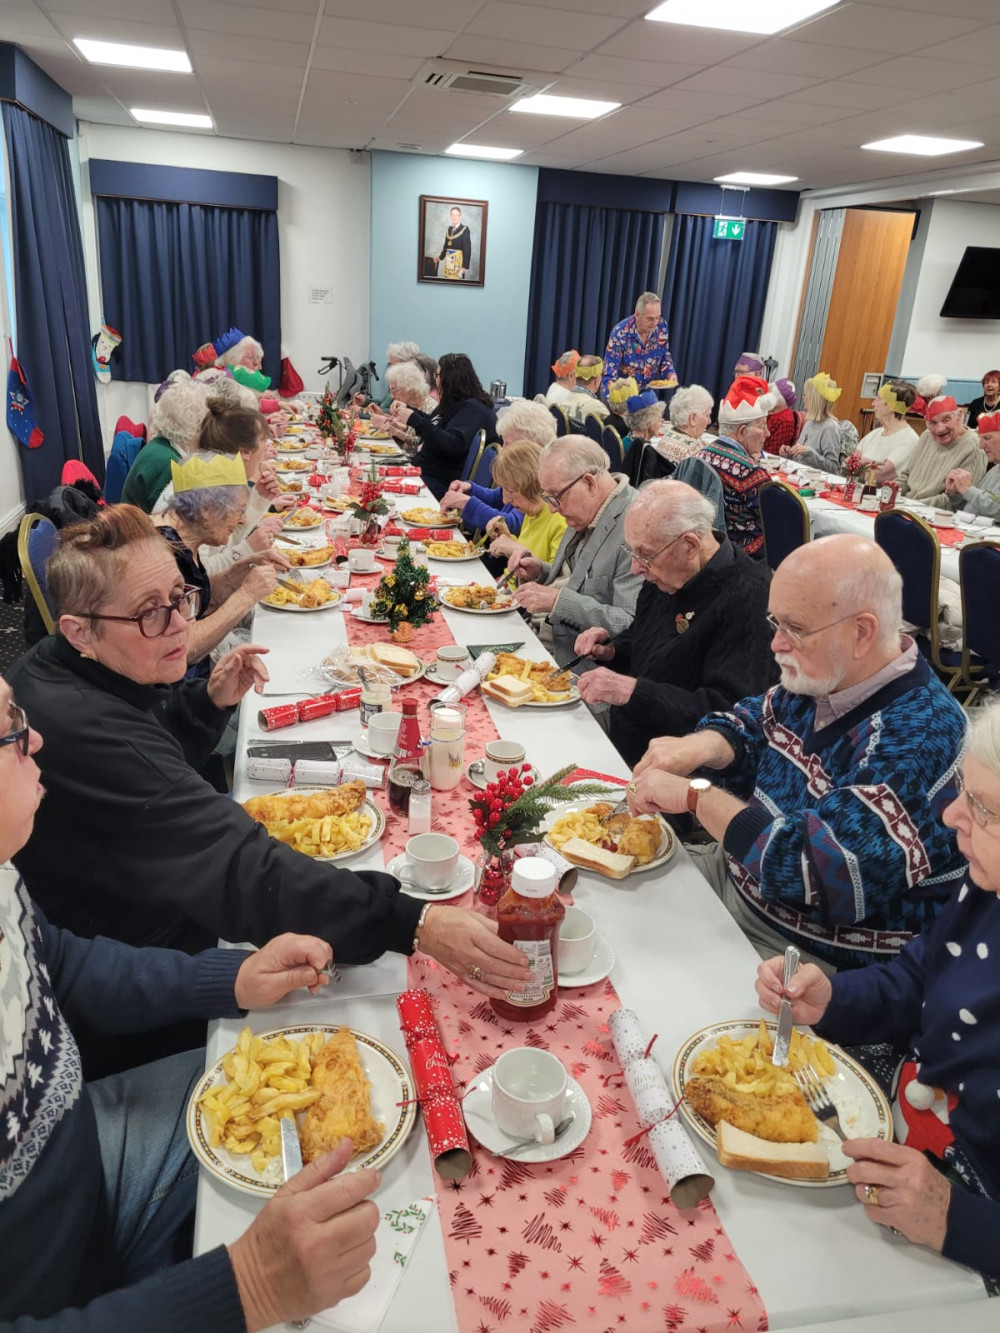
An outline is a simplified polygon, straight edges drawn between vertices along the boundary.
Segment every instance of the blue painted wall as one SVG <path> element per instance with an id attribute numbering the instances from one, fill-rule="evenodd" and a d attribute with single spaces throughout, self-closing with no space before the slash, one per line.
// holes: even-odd
<path id="1" fill-rule="evenodd" d="M 514 165 L 374 151 L 371 162 L 371 276 L 370 355 L 382 371 L 387 342 L 411 338 L 433 356 L 461 350 L 470 356 L 485 387 L 494 379 L 506 380 L 509 393 L 520 394 L 522 386 L 538 169 Z M 489 201 L 484 287 L 463 288 L 418 282 L 419 198 L 423 194 Z"/>

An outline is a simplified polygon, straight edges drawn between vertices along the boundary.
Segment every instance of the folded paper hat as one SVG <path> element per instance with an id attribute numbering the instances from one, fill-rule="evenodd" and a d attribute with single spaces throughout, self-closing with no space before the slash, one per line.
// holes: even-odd
<path id="1" fill-rule="evenodd" d="M 577 379 L 588 381 L 598 378 L 603 372 L 603 360 L 599 359 L 591 365 L 583 366 L 578 364 L 575 373 Z"/>
<path id="2" fill-rule="evenodd" d="M 980 414 L 977 424 L 977 431 L 980 435 L 1000 431 L 1000 411 L 990 413 L 984 413 Z"/>
<path id="3" fill-rule="evenodd" d="M 735 375 L 747 374 L 762 375 L 764 370 L 764 360 L 759 352 L 743 351 L 736 362 Z"/>
<path id="4" fill-rule="evenodd" d="M 575 374 L 580 358 L 579 351 L 572 349 L 563 353 L 553 364 L 551 368 L 556 378 L 564 378 Z"/>
<path id="5" fill-rule="evenodd" d="M 812 385 L 818 394 L 828 402 L 835 403 L 841 395 L 842 390 L 827 372 L 820 371 L 806 382 Z"/>
<path id="6" fill-rule="evenodd" d="M 797 395 L 796 387 L 793 381 L 786 377 L 778 379 L 771 388 L 772 393 L 776 391 L 784 401 L 788 407 L 792 407 L 796 401 Z"/>
<path id="7" fill-rule="evenodd" d="M 228 330 L 213 341 L 213 344 L 217 357 L 228 351 L 247 336 L 236 327 L 231 326 Z"/>
<path id="8" fill-rule="evenodd" d="M 244 366 L 238 365 L 232 368 L 233 378 L 244 387 L 248 388 L 255 392 L 260 393 L 269 388 L 271 383 L 270 377 L 264 375 L 258 370 L 251 370 Z"/>
<path id="9" fill-rule="evenodd" d="M 638 394 L 632 396 L 627 399 L 626 406 L 629 413 L 636 413 L 646 408 L 656 405 L 660 401 L 657 396 L 656 392 L 650 389 Z"/>
<path id="10" fill-rule="evenodd" d="M 957 410 L 957 404 L 953 396 L 946 395 L 936 397 L 927 403 L 924 414 L 925 420 L 930 421 L 939 415 Z"/>
<path id="11" fill-rule="evenodd" d="M 896 394 L 892 384 L 887 382 L 881 386 L 878 392 L 878 396 L 895 415 L 905 415 L 908 410 L 907 406 Z"/>
<path id="12" fill-rule="evenodd" d="M 738 375 L 719 405 L 719 425 L 739 426 L 765 417 L 779 405 L 774 397 L 769 393 L 766 381 L 758 375 Z"/>
<path id="13" fill-rule="evenodd" d="M 626 405 L 630 398 L 636 396 L 639 392 L 638 384 L 634 377 L 630 376 L 625 378 L 614 381 L 609 388 L 607 397 L 609 403 L 615 406 Z"/>
<path id="14" fill-rule="evenodd" d="M 171 471 L 174 493 L 209 487 L 238 486 L 247 487 L 247 477 L 242 457 L 219 454 L 209 456 L 196 453 L 180 463 L 171 461 Z"/>

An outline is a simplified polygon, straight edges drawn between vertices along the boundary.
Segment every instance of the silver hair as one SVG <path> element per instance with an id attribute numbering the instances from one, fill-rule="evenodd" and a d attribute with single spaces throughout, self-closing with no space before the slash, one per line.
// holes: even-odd
<path id="1" fill-rule="evenodd" d="M 223 374 L 220 378 L 210 382 L 210 399 L 223 403 L 227 407 L 241 407 L 259 411 L 259 397 L 252 390 Z"/>
<path id="2" fill-rule="evenodd" d="M 662 423 L 665 404 L 658 402 L 634 411 L 627 412 L 627 420 L 630 431 L 645 432 L 651 428 L 655 430 Z"/>
<path id="3" fill-rule="evenodd" d="M 496 429 L 502 440 L 507 432 L 514 431 L 522 433 L 524 437 L 533 440 L 543 448 L 556 438 L 556 428 L 555 421 L 547 406 L 524 399 L 517 399 L 497 413 Z"/>
<path id="4" fill-rule="evenodd" d="M 386 372 L 386 380 L 393 392 L 402 391 L 420 394 L 426 399 L 430 387 L 423 371 L 417 363 L 411 360 L 405 360 L 389 366 Z"/>
<path id="5" fill-rule="evenodd" d="M 678 389 L 671 400 L 669 407 L 669 415 L 672 426 L 679 429 L 686 425 L 689 417 L 693 413 L 705 410 L 711 410 L 714 405 L 714 399 L 706 388 L 698 384 L 692 384 Z"/>
<path id="6" fill-rule="evenodd" d="M 420 353 L 420 347 L 415 341 L 398 341 L 388 344 L 386 354 L 387 358 L 395 358 L 398 362 L 413 361 Z"/>
<path id="7" fill-rule="evenodd" d="M 184 454 L 194 448 L 207 412 L 208 386 L 195 380 L 182 380 L 170 385 L 155 404 L 150 414 L 149 429 L 149 438 L 161 437 L 166 439 Z"/>
<path id="8" fill-rule="evenodd" d="M 968 733 L 968 752 L 978 759 L 996 775 L 1000 777 L 1000 700 L 994 699 L 972 710 Z"/>
<path id="9" fill-rule="evenodd" d="M 547 464 L 554 464 L 565 477 L 571 473 L 596 475 L 610 473 L 609 458 L 600 445 L 585 435 L 568 435 L 550 441 L 544 448 L 539 463 L 540 469 Z"/>
<path id="10" fill-rule="evenodd" d="M 661 304 L 661 298 L 657 293 L 650 291 L 645 291 L 637 297 L 635 305 L 635 313 L 639 315 L 643 313 L 647 305 L 654 304 Z"/>
<path id="11" fill-rule="evenodd" d="M 659 539 L 668 541 L 688 531 L 703 535 L 713 530 L 716 518 L 715 505 L 697 490 L 686 483 L 665 479 L 649 481 L 640 488 L 638 495 L 629 510 L 630 514 L 644 519 L 655 527 Z"/>
<path id="12" fill-rule="evenodd" d="M 837 602 L 851 608 L 854 613 L 867 612 L 874 615 L 878 622 L 878 642 L 884 649 L 898 644 L 903 617 L 902 604 L 903 583 L 901 576 L 896 568 L 887 569 L 879 562 L 879 568 L 871 568 L 867 562 L 859 567 L 849 568 L 838 578 Z"/>
<path id="13" fill-rule="evenodd" d="M 199 528 L 226 519 L 237 505 L 248 498 L 248 488 L 242 485 L 201 487 L 174 493 L 167 504 L 167 512 L 175 514 L 185 522 Z"/>
<path id="14" fill-rule="evenodd" d="M 240 364 L 243 354 L 250 349 L 254 350 L 259 357 L 263 359 L 264 349 L 260 342 L 250 336 L 246 336 L 237 342 L 234 346 L 223 353 L 217 358 L 216 365 L 222 367 L 226 367 Z"/>

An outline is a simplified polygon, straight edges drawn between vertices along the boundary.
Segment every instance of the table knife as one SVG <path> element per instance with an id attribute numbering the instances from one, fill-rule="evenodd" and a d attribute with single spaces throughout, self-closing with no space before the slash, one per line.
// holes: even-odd
<path id="1" fill-rule="evenodd" d="M 787 989 L 799 965 L 800 951 L 794 946 L 788 946 L 785 952 L 783 986 L 783 994 L 779 1010 L 778 1024 L 772 1062 L 775 1066 L 784 1067 L 788 1064 L 789 1047 L 793 1026 L 791 1002 L 787 999 Z"/>
<path id="2" fill-rule="evenodd" d="M 280 1119 L 281 1150 L 283 1173 L 286 1182 L 295 1174 L 301 1170 L 303 1165 L 301 1152 L 301 1148 L 297 1126 L 293 1115 L 287 1114 Z"/>

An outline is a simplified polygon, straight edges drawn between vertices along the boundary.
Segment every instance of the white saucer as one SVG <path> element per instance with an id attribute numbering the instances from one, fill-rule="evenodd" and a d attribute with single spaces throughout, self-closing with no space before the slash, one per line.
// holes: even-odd
<path id="1" fill-rule="evenodd" d="M 432 892 L 402 884 L 401 892 L 421 901 L 434 902 L 441 902 L 461 896 L 473 887 L 475 872 L 475 868 L 472 861 L 460 854 L 455 878 L 448 889 L 440 892 Z M 406 862 L 405 852 L 393 857 L 385 867 L 387 872 L 398 877 L 398 872 Z"/>
<path id="2" fill-rule="evenodd" d="M 609 976 L 616 962 L 616 956 L 608 940 L 599 932 L 595 932 L 595 947 L 591 961 L 587 968 L 578 973 L 567 975 L 560 973 L 558 981 L 560 991 L 589 986 L 603 980 Z"/>
<path id="3" fill-rule="evenodd" d="M 496 1156 L 506 1156 L 519 1142 L 499 1129 L 493 1118 L 491 1107 L 493 1072 L 491 1067 L 481 1075 L 465 1095 L 462 1105 L 467 1127 L 481 1145 Z M 574 1112 L 575 1120 L 554 1144 L 519 1147 L 512 1159 L 526 1163 L 545 1163 L 557 1160 L 567 1155 L 583 1143 L 591 1127 L 592 1115 L 590 1105 L 581 1086 L 571 1077 L 567 1079 L 566 1113 Z"/>
<path id="4" fill-rule="evenodd" d="M 471 784 L 479 790 L 484 790 L 487 784 L 485 772 L 473 772 L 473 764 L 482 762 L 483 761 L 473 761 L 466 767 L 465 776 Z M 539 779 L 539 774 L 537 769 L 532 765 L 528 773 L 536 784 Z M 428 668 L 427 676 L 430 674 L 430 669 Z"/>
<path id="5" fill-rule="evenodd" d="M 364 614 L 359 605 L 351 608 L 351 615 L 356 619 L 362 622 L 372 624 L 384 624 L 388 623 L 388 617 L 377 617 Z"/>
<path id="6" fill-rule="evenodd" d="M 362 734 L 352 742 L 353 747 L 357 752 L 366 757 L 382 763 L 387 763 L 391 760 L 392 756 L 376 752 L 369 744 L 366 733 L 362 732 Z"/>

